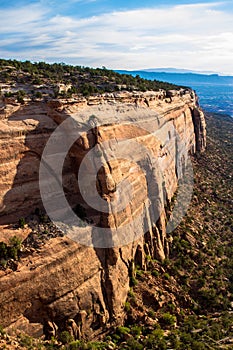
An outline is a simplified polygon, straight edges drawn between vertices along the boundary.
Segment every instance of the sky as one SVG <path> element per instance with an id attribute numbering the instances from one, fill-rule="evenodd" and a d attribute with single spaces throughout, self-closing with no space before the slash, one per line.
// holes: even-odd
<path id="1" fill-rule="evenodd" d="M 205 1 L 197 0 L 185 1 L 167 0 L 159 1 L 87 0 L 0 0 L 0 57 L 13 59 L 51 62 L 63 62 L 69 64 L 96 67 L 104 66 L 110 69 L 124 69 L 128 70 L 171 67 L 201 71 L 211 71 L 219 73 L 233 75 L 233 0 L 219 1 Z"/>

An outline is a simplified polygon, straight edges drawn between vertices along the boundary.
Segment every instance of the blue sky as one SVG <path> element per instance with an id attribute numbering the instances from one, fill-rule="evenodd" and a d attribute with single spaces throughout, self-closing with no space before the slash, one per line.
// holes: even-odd
<path id="1" fill-rule="evenodd" d="M 233 1 L 177 1 L 173 0 L 155 1 L 138 1 L 76 0 L 59 1 L 53 0 L 0 0 L 0 57 L 35 61 L 58 62 L 97 67 L 105 66 L 114 69 L 137 69 L 163 67 L 172 67 L 206 71 L 214 71 L 233 75 Z"/>

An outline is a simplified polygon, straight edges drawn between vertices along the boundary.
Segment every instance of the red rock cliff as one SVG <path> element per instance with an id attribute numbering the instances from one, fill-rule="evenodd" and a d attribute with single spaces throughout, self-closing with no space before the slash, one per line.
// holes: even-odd
<path id="1" fill-rule="evenodd" d="M 166 208 L 175 192 L 189 153 L 202 152 L 205 147 L 205 120 L 202 112 L 197 105 L 195 94 L 191 90 L 174 92 L 117 93 L 75 100 L 52 100 L 47 103 L 41 102 L 29 102 L 24 105 L 2 102 L 0 126 L 1 159 L 0 166 L 0 223 L 2 228 L 0 240 L 5 240 L 6 226 L 42 206 L 38 181 L 41 156 L 47 141 L 58 125 L 71 116 L 77 121 L 81 136 L 70 149 L 63 168 L 63 185 L 70 203 L 73 206 L 81 200 L 80 191 L 77 181 L 78 171 L 83 158 L 96 144 L 105 165 L 97 172 L 97 192 L 109 207 L 119 193 L 119 183 L 131 184 L 124 200 L 126 204 L 120 211 L 103 213 L 82 202 L 88 217 L 86 227 L 80 227 L 80 237 L 90 237 L 88 242 L 94 246 L 85 247 L 82 240 L 77 243 L 66 237 L 52 239 L 31 255 L 23 257 L 18 264 L 16 271 L 0 271 L 0 324 L 6 327 L 12 325 L 33 334 L 48 320 L 52 320 L 60 326 L 70 317 L 81 323 L 82 336 L 90 336 L 114 322 L 121 323 L 124 316 L 124 305 L 129 287 L 129 279 L 136 264 L 146 269 L 145 254 L 161 260 L 168 256 L 171 237 L 166 231 L 167 216 Z M 125 235 L 121 236 L 121 240 L 104 249 L 97 241 L 90 242 L 93 236 L 93 223 L 113 231 L 119 228 Z M 114 147 L 120 144 L 125 151 L 121 157 L 107 158 L 103 144 L 114 152 Z M 83 126 L 93 122 L 93 128 L 88 132 Z M 149 182 L 145 172 L 151 173 Z M 86 163 L 86 172 L 91 171 Z"/>

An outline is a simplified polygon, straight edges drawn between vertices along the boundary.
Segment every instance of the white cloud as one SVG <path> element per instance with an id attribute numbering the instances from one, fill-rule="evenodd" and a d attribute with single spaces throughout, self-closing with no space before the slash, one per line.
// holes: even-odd
<path id="1" fill-rule="evenodd" d="M 32 5 L 20 8 L 15 8 L 10 10 L 6 9 L 1 9 L 0 14 L 0 21 L 1 25 L 0 30 L 0 36 L 2 32 L 3 33 L 20 32 L 25 33 L 32 25 L 34 29 L 35 23 L 40 23 L 44 16 L 48 11 L 44 8 L 38 5 Z"/>
<path id="2" fill-rule="evenodd" d="M 203 70 L 213 70 L 233 74 L 233 13 L 225 12 L 219 6 L 223 3 L 202 3 L 191 5 L 182 5 L 164 8 L 155 8 L 115 12 L 83 19 L 78 19 L 74 17 L 55 15 L 48 17 L 46 8 L 39 6 L 30 6 L 16 10 L 10 10 L 7 15 L 3 10 L 0 15 L 1 28 L 0 35 L 4 37 L 0 44 L 2 53 L 7 57 L 11 55 L 20 58 L 36 60 L 43 59 L 47 61 L 62 61 L 75 64 L 98 66 L 104 65 L 110 68 L 124 68 L 131 69 L 161 66 L 173 66 L 184 68 Z M 20 46 L 23 42 L 23 47 L 20 53 Z"/>

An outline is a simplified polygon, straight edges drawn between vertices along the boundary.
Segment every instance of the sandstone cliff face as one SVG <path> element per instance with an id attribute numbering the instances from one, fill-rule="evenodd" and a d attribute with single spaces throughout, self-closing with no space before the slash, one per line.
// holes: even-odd
<path id="1" fill-rule="evenodd" d="M 129 287 L 129 281 L 137 264 L 146 269 L 145 254 L 161 260 L 169 255 L 169 245 L 172 238 L 166 232 L 167 214 L 166 207 L 177 189 L 178 181 L 182 174 L 189 152 L 203 151 L 205 147 L 205 124 L 204 115 L 197 105 L 196 98 L 193 92 L 181 90 L 167 94 L 163 91 L 158 92 L 136 93 L 123 92 L 82 99 L 30 103 L 22 105 L 3 100 L 1 108 L 0 133 L 1 131 L 0 194 L 1 205 L 0 218 L 1 229 L 0 240 L 4 240 L 7 225 L 17 221 L 19 217 L 26 216 L 37 207 L 42 207 L 38 181 L 41 156 L 47 141 L 58 125 L 71 116 L 76 120 L 81 136 L 72 146 L 66 159 L 63 170 L 63 185 L 69 202 L 72 206 L 80 202 L 85 209 L 88 220 L 85 227 L 79 227 L 78 243 L 67 237 L 52 239 L 31 255 L 23 257 L 19 263 L 16 271 L 0 271 L 0 324 L 6 327 L 22 328 L 32 334 L 39 334 L 45 321 L 52 320 L 61 327 L 69 317 L 80 323 L 83 336 L 93 336 L 98 330 L 108 327 L 110 322 L 121 323 L 124 316 L 124 305 Z M 120 193 L 126 201 L 124 207 L 117 211 L 103 212 L 95 210 L 85 203 L 80 194 L 77 179 L 82 160 L 95 145 L 104 164 L 97 173 L 97 192 L 109 208 Z M 101 227 L 108 228 L 114 244 L 105 247 L 104 237 L 96 236 L 94 224 Z M 106 156 L 105 146 L 113 152 L 120 147 L 118 157 Z M 84 167 L 87 175 L 93 171 L 92 165 L 87 162 Z M 120 241 L 114 232 L 117 228 L 121 231 Z M 49 175 L 54 175 L 52 169 L 47 166 Z M 119 188 L 121 183 L 127 184 L 123 189 Z M 93 186 L 89 187 L 92 196 Z M 71 130 L 67 129 L 67 138 Z M 90 247 L 83 245 L 87 241 Z"/>

